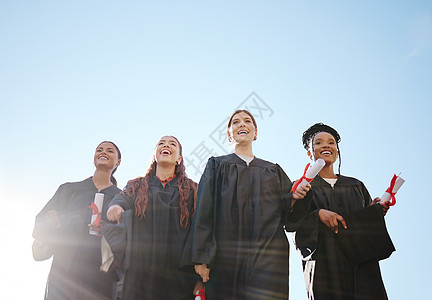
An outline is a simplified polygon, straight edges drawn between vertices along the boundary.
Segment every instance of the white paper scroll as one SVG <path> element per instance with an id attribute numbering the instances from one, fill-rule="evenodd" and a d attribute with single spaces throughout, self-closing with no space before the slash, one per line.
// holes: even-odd
<path id="1" fill-rule="evenodd" d="M 91 224 L 95 224 L 94 223 L 98 217 L 98 214 L 99 212 L 99 218 L 100 220 L 100 215 L 102 211 L 103 206 L 104 194 L 102 193 L 97 193 L 95 194 L 94 203 L 97 208 L 98 213 L 95 213 L 94 211 L 91 218 Z M 100 233 L 90 229 L 89 234 L 96 235 Z"/>
<path id="2" fill-rule="evenodd" d="M 404 184 L 405 180 L 402 177 L 398 176 L 397 177 L 394 186 L 391 192 L 394 194 L 396 194 L 400 187 Z M 380 203 L 385 203 L 390 201 L 391 199 L 391 194 L 387 191 L 382 195 Z"/>
<path id="3" fill-rule="evenodd" d="M 307 185 L 321 170 L 325 165 L 325 161 L 323 159 L 319 158 L 314 163 L 310 165 L 305 174 L 301 179 L 301 181 L 297 186 L 294 192 L 300 187 Z M 304 178 L 305 177 L 310 180 L 309 181 Z"/>

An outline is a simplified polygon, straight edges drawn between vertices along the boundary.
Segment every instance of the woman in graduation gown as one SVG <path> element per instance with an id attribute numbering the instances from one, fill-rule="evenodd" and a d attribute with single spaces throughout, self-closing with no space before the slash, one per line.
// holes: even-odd
<path id="1" fill-rule="evenodd" d="M 61 185 L 51 199 L 37 216 L 33 233 L 35 240 L 33 244 L 33 255 L 36 260 L 44 260 L 54 256 L 46 288 L 45 299 L 56 300 L 79 300 L 114 299 L 116 291 L 115 279 L 108 274 L 100 272 L 101 258 L 101 239 L 100 234 L 96 235 L 89 234 L 89 226 L 93 212 L 90 207 L 95 198 L 96 193 L 104 194 L 103 208 L 101 214 L 101 226 L 106 220 L 106 213 L 110 200 L 121 190 L 116 187 L 117 183 L 113 175 L 121 161 L 121 154 L 117 146 L 111 142 L 102 142 L 97 146 L 94 156 L 95 171 L 93 176 L 79 182 L 70 182 Z"/>
<path id="2" fill-rule="evenodd" d="M 341 237 L 353 229 L 346 221 L 347 216 L 379 201 L 379 197 L 372 201 L 368 191 L 362 182 L 354 178 L 335 174 L 333 166 L 339 156 L 339 174 L 340 172 L 340 154 L 338 145 L 340 137 L 336 130 L 331 127 L 318 122 L 303 133 L 303 144 L 309 157 L 314 161 L 319 158 L 324 159 L 325 165 L 320 172 L 311 183 L 314 197 L 310 212 L 300 228 L 296 232 L 296 245 L 303 258 L 304 275 L 309 299 L 330 299 L 334 300 L 357 299 L 387 299 L 386 293 L 380 272 L 378 260 L 374 259 L 366 262 L 358 263 L 348 259 L 347 254 L 342 247 Z M 381 218 L 383 224 L 383 214 L 389 209 L 387 205 L 382 206 L 377 204 L 375 208 L 378 212 L 378 219 Z M 373 232 L 377 230 L 372 224 L 364 224 L 369 232 Z M 368 249 L 352 249 L 361 253 L 369 250 Z M 361 239 L 360 235 L 356 235 L 353 239 Z"/>
<path id="3" fill-rule="evenodd" d="M 108 220 L 121 222 L 122 212 L 129 210 L 133 211 L 131 246 L 128 254 L 130 262 L 128 267 L 125 271 L 124 284 L 122 294 L 123 299 L 132 300 L 147 300 L 154 299 L 167 300 L 192 299 L 194 286 L 199 277 L 194 273 L 192 267 L 189 271 L 180 268 L 184 246 L 188 237 L 190 226 L 196 203 L 197 184 L 186 176 L 182 155 L 182 147 L 179 141 L 173 136 L 165 136 L 160 139 L 155 148 L 154 158 L 145 176 L 130 180 L 122 193 L 118 195 L 111 201 L 108 213 Z"/>
<path id="4" fill-rule="evenodd" d="M 206 283 L 206 296 L 208 300 L 221 299 L 288 299 L 289 275 L 289 245 L 285 232 L 294 230 L 306 211 L 311 198 L 303 199 L 311 185 L 299 189 L 293 196 L 290 192 L 292 183 L 279 165 L 255 157 L 252 152 L 252 143 L 257 137 L 257 125 L 253 116 L 247 110 L 237 110 L 231 116 L 228 123 L 228 139 L 235 144 L 235 153 L 223 156 L 210 158 L 199 183 L 197 209 L 194 216 L 191 259 L 196 271 Z"/>

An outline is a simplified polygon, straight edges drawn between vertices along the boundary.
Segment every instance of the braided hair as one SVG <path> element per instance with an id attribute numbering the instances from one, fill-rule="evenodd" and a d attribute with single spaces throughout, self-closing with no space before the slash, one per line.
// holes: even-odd
<path id="1" fill-rule="evenodd" d="M 122 193 L 123 194 L 131 197 L 135 196 L 135 215 L 142 219 L 145 215 L 146 210 L 148 203 L 148 194 L 149 182 L 156 174 L 157 163 L 154 158 L 144 177 L 139 177 L 129 181 Z M 179 201 L 181 213 L 179 222 L 182 228 L 186 228 L 187 227 L 190 216 L 188 208 L 189 202 L 188 204 L 190 189 L 193 189 L 193 199 L 194 199 L 192 216 L 195 211 L 197 195 L 197 184 L 193 180 L 189 179 L 185 171 L 185 167 L 182 159 L 180 163 L 175 166 L 175 173 L 178 180 L 178 185 L 180 197 Z M 180 148 L 180 156 L 182 156 L 182 147 L 178 139 L 172 136 L 178 143 Z"/>
<path id="2" fill-rule="evenodd" d="M 338 152 L 339 163 L 338 168 L 338 172 L 340 175 L 341 161 L 341 156 L 339 147 L 339 143 L 341 140 L 339 133 L 333 128 L 325 124 L 321 123 L 316 123 L 310 127 L 303 133 L 302 138 L 303 145 L 304 147 L 307 151 L 311 151 L 313 154 L 313 140 L 317 133 L 324 132 L 331 134 L 334 138 L 335 139 Z"/>

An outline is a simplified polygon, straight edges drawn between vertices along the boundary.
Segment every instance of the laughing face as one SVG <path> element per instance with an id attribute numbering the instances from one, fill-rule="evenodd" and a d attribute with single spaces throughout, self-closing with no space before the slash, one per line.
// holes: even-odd
<path id="1" fill-rule="evenodd" d="M 313 138 L 312 142 L 313 158 L 312 153 L 308 150 L 308 155 L 316 161 L 319 158 L 323 158 L 327 165 L 332 164 L 337 160 L 338 154 L 337 144 L 334 137 L 330 134 L 326 132 L 319 132 Z"/>
<path id="2" fill-rule="evenodd" d="M 155 159 L 158 164 L 163 163 L 171 164 L 175 165 L 176 164 L 180 164 L 182 158 L 180 154 L 180 146 L 178 140 L 171 136 L 163 136 L 159 141 L 156 146 L 155 151 Z"/>
<path id="3" fill-rule="evenodd" d="M 103 142 L 105 143 L 102 143 L 96 148 L 94 156 L 94 165 L 97 167 L 101 167 L 106 168 L 112 170 L 120 164 L 120 159 L 118 158 L 118 154 L 116 149 L 114 145 L 108 142 Z"/>
<path id="4" fill-rule="evenodd" d="M 228 137 L 230 141 L 235 141 L 236 144 L 245 143 L 250 143 L 257 138 L 257 130 L 254 124 L 252 118 L 248 114 L 244 112 L 239 113 L 234 115 L 232 119 L 231 125 L 228 129 Z"/>

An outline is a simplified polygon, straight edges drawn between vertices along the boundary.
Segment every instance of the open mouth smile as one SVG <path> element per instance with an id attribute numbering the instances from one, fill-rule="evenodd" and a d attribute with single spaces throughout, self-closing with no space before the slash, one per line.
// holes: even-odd
<path id="1" fill-rule="evenodd" d="M 171 151 L 167 149 L 163 149 L 160 153 L 162 155 L 170 155 L 173 153 Z"/>
<path id="2" fill-rule="evenodd" d="M 333 153 L 330 151 L 326 150 L 321 152 L 320 153 L 320 154 L 325 155 L 330 155 Z"/>

